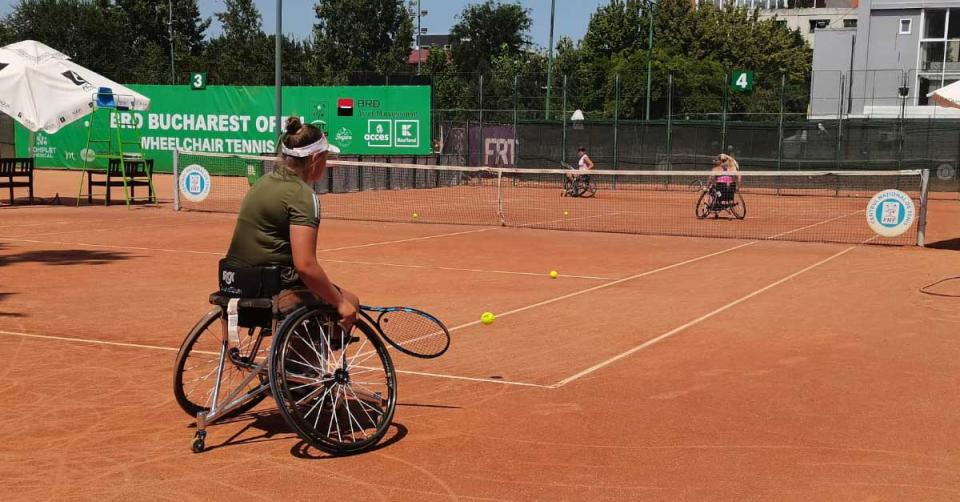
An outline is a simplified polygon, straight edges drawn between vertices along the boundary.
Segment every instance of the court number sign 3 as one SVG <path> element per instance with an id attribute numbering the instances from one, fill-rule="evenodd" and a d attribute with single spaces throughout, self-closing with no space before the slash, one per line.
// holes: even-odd
<path id="1" fill-rule="evenodd" d="M 206 88 L 207 82 L 207 75 L 204 71 L 199 73 L 191 73 L 190 78 L 190 88 L 193 90 L 202 90 Z"/>
<path id="2" fill-rule="evenodd" d="M 731 91 L 744 93 L 753 91 L 754 75 L 753 71 L 747 70 L 735 70 L 731 73 L 730 84 Z"/>

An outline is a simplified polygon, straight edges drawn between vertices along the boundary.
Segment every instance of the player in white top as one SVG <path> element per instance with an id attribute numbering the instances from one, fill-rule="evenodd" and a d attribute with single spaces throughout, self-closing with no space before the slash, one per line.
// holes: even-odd
<path id="1" fill-rule="evenodd" d="M 579 158 L 578 163 L 578 170 L 589 170 L 593 168 L 594 164 L 586 152 L 585 148 L 582 146 L 577 147 L 577 153 Z"/>

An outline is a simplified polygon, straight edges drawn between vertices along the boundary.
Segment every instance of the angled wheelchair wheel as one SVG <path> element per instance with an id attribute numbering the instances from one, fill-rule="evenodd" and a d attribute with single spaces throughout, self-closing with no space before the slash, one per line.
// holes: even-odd
<path id="1" fill-rule="evenodd" d="M 222 307 L 216 306 L 203 316 L 191 330 L 183 342 L 176 358 L 173 387 L 176 401 L 185 412 L 194 417 L 200 412 L 209 412 L 217 378 L 223 334 L 221 325 Z M 224 372 L 220 384 L 220 397 L 225 397 L 238 387 L 255 363 L 263 363 L 266 359 L 269 347 L 263 340 L 260 328 L 242 331 L 239 345 L 229 347 L 224 366 Z M 237 408 L 230 415 L 241 414 L 251 409 L 267 396 L 265 391 Z M 266 377 L 261 375 L 247 383 L 243 392 L 252 391 L 266 383 Z"/>
<path id="2" fill-rule="evenodd" d="M 696 217 L 699 219 L 704 219 L 712 212 L 715 201 L 714 195 L 709 191 L 703 191 L 696 204 Z"/>
<path id="3" fill-rule="evenodd" d="M 579 186 L 579 192 L 581 197 L 587 197 L 585 198 L 593 197 L 596 193 L 596 189 L 590 180 L 589 176 L 583 176 L 578 184 Z"/>
<path id="4" fill-rule="evenodd" d="M 735 194 L 733 203 L 729 207 L 730 211 L 736 219 L 744 219 L 746 215 L 746 205 L 744 200 L 742 196 L 738 190 Z"/>
<path id="5" fill-rule="evenodd" d="M 282 416 L 301 438 L 316 448 L 335 455 L 359 452 L 376 444 L 386 432 L 394 414 L 396 402 L 396 376 L 391 359 L 383 343 L 371 327 L 361 320 L 348 333 L 339 327 L 336 316 L 331 310 L 302 308 L 288 317 L 273 340 L 269 371 L 271 388 Z"/>
<path id="6" fill-rule="evenodd" d="M 563 188 L 563 196 L 575 197 L 579 196 L 578 190 L 577 183 L 576 179 L 572 179 L 568 177 L 565 177 Z"/>

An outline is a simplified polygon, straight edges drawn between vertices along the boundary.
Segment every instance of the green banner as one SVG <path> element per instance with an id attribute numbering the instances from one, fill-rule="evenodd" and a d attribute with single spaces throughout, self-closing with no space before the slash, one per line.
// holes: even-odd
<path id="1" fill-rule="evenodd" d="M 157 172 L 171 171 L 173 149 L 203 152 L 246 154 L 271 154 L 275 151 L 274 88 L 265 86 L 209 86 L 201 90 L 192 90 L 189 86 L 131 85 L 133 89 L 151 98 L 151 109 L 146 112 L 117 112 L 104 110 L 66 127 L 55 134 L 34 133 L 32 141 L 36 166 L 76 169 L 83 168 L 83 157 L 91 158 L 93 152 L 102 153 L 109 148 L 104 144 L 87 146 L 89 131 L 96 140 L 116 136 L 116 123 L 133 123 L 138 129 L 145 156 L 154 160 Z M 297 115 L 324 128 L 331 143 L 337 145 L 345 155 L 394 155 L 427 154 L 431 153 L 430 86 L 344 86 L 340 87 L 290 87 L 283 90 L 284 116 Z M 29 156 L 30 132 L 18 125 L 16 132 L 17 156 Z M 135 136 L 135 131 L 121 129 L 123 142 Z"/>

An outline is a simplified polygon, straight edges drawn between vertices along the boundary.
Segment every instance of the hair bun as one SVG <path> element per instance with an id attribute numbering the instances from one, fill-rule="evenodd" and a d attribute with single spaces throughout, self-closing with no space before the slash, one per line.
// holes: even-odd
<path id="1" fill-rule="evenodd" d="M 298 133 L 303 126 L 303 125 L 299 117 L 292 116 L 287 119 L 286 126 L 286 133 L 289 135 L 294 135 Z"/>

